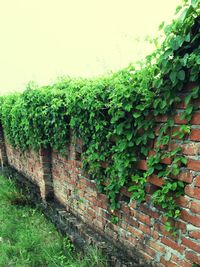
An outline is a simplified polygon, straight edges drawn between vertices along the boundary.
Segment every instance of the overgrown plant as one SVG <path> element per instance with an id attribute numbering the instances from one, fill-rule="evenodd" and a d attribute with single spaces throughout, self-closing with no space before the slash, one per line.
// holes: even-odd
<path id="1" fill-rule="evenodd" d="M 180 211 L 175 202 L 176 197 L 180 196 L 184 190 L 184 183 L 174 180 L 181 170 L 187 163 L 187 159 L 181 155 L 180 149 L 170 149 L 171 139 L 176 138 L 184 139 L 190 131 L 190 120 L 194 110 L 193 100 L 199 97 L 200 47 L 200 2 L 196 0 L 189 1 L 185 0 L 182 6 L 177 8 L 177 12 L 181 15 L 169 25 L 164 28 L 165 40 L 156 51 L 146 58 L 145 64 L 138 70 L 132 65 L 109 76 L 92 80 L 82 79 L 62 79 L 54 85 L 49 87 L 32 89 L 28 88 L 24 93 L 1 98 L 1 119 L 8 142 L 24 151 L 30 147 L 37 149 L 41 146 L 49 145 L 62 152 L 69 139 L 69 128 L 73 129 L 74 135 L 82 139 L 84 151 L 82 155 L 84 166 L 91 178 L 96 180 L 99 190 L 107 194 L 110 200 L 111 210 L 119 208 L 118 195 L 122 186 L 127 185 L 132 193 L 132 199 L 145 202 L 147 179 L 150 175 L 154 174 L 163 179 L 163 185 L 154 192 L 152 196 L 153 203 L 158 204 L 165 210 L 164 214 L 167 218 L 166 229 L 171 230 L 170 220 L 179 216 Z M 193 90 L 187 92 L 184 100 L 186 108 L 182 115 L 186 122 L 178 131 L 174 131 L 175 124 L 174 119 L 176 105 L 182 101 L 181 96 L 184 86 L 189 83 L 195 84 Z M 158 132 L 158 136 L 155 136 L 156 118 L 167 114 L 168 120 L 162 124 Z M 137 161 L 147 157 L 147 170 L 141 171 L 137 170 Z M 162 163 L 164 158 L 171 158 L 172 162 L 169 166 Z M 156 140 L 155 147 L 151 148 L 152 140 Z M 153 149 L 153 155 L 148 154 Z"/>

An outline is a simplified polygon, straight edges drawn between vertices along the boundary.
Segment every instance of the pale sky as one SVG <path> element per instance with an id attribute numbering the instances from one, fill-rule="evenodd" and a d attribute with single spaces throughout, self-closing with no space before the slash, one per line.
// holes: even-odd
<path id="1" fill-rule="evenodd" d="M 174 16 L 175 8 L 182 1 L 178 0 L 0 0 L 0 94 L 9 92 L 15 90 L 23 90 L 28 82 L 33 80 L 40 85 L 44 85 L 55 81 L 58 76 L 67 75 L 78 77 L 90 77 L 102 75 L 109 71 L 114 71 L 126 66 L 131 62 L 138 60 L 146 55 L 152 50 L 152 46 L 143 41 L 146 35 L 155 36 L 158 32 L 158 27 L 162 21 L 170 21 Z"/>

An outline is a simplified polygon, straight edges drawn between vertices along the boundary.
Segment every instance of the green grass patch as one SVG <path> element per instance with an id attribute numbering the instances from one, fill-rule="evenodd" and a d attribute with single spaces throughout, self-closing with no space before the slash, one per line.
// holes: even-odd
<path id="1" fill-rule="evenodd" d="M 21 205 L 20 201 L 25 203 L 23 194 L 17 188 L 14 182 L 1 175 L 0 178 L 0 266 L 5 267 L 11 266 L 12 267 L 62 267 L 66 266 L 73 267 L 80 266 L 78 267 L 97 266 L 107 266 L 105 259 L 100 254 L 97 249 L 93 248 L 88 249 L 88 252 L 84 255 L 75 251 L 73 246 L 68 239 L 61 236 L 54 226 L 37 208 L 33 208 L 27 205 Z"/>

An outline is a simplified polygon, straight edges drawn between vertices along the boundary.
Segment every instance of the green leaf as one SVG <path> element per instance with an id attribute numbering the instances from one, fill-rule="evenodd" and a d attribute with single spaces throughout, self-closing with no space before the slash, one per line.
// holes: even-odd
<path id="1" fill-rule="evenodd" d="M 180 70 L 177 75 L 178 79 L 182 81 L 185 80 L 185 72 L 186 71 Z"/>
<path id="2" fill-rule="evenodd" d="M 129 132 L 128 134 L 127 132 L 127 138 L 129 142 L 131 140 L 133 136 L 133 132 Z"/>
<path id="3" fill-rule="evenodd" d="M 137 119 L 138 118 L 141 116 L 141 113 L 134 112 L 133 115 L 133 117 Z"/>
<path id="4" fill-rule="evenodd" d="M 172 71 L 170 74 L 170 76 L 169 76 L 172 83 L 175 84 L 177 75 L 176 71 Z"/>

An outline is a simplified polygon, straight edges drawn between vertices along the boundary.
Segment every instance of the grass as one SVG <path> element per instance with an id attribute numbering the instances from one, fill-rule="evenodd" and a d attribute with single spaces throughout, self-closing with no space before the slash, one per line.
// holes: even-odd
<path id="1" fill-rule="evenodd" d="M 97 249 L 93 248 L 88 249 L 87 253 L 84 255 L 75 251 L 73 246 L 67 238 L 63 238 L 58 232 L 53 224 L 49 221 L 46 218 L 40 211 L 27 205 L 19 205 L 20 201 L 19 200 L 25 198 L 16 187 L 14 182 L 1 175 L 0 178 L 0 267 L 47 267 L 90 267 L 102 267 L 107 266 L 105 259 L 100 254 Z"/>

